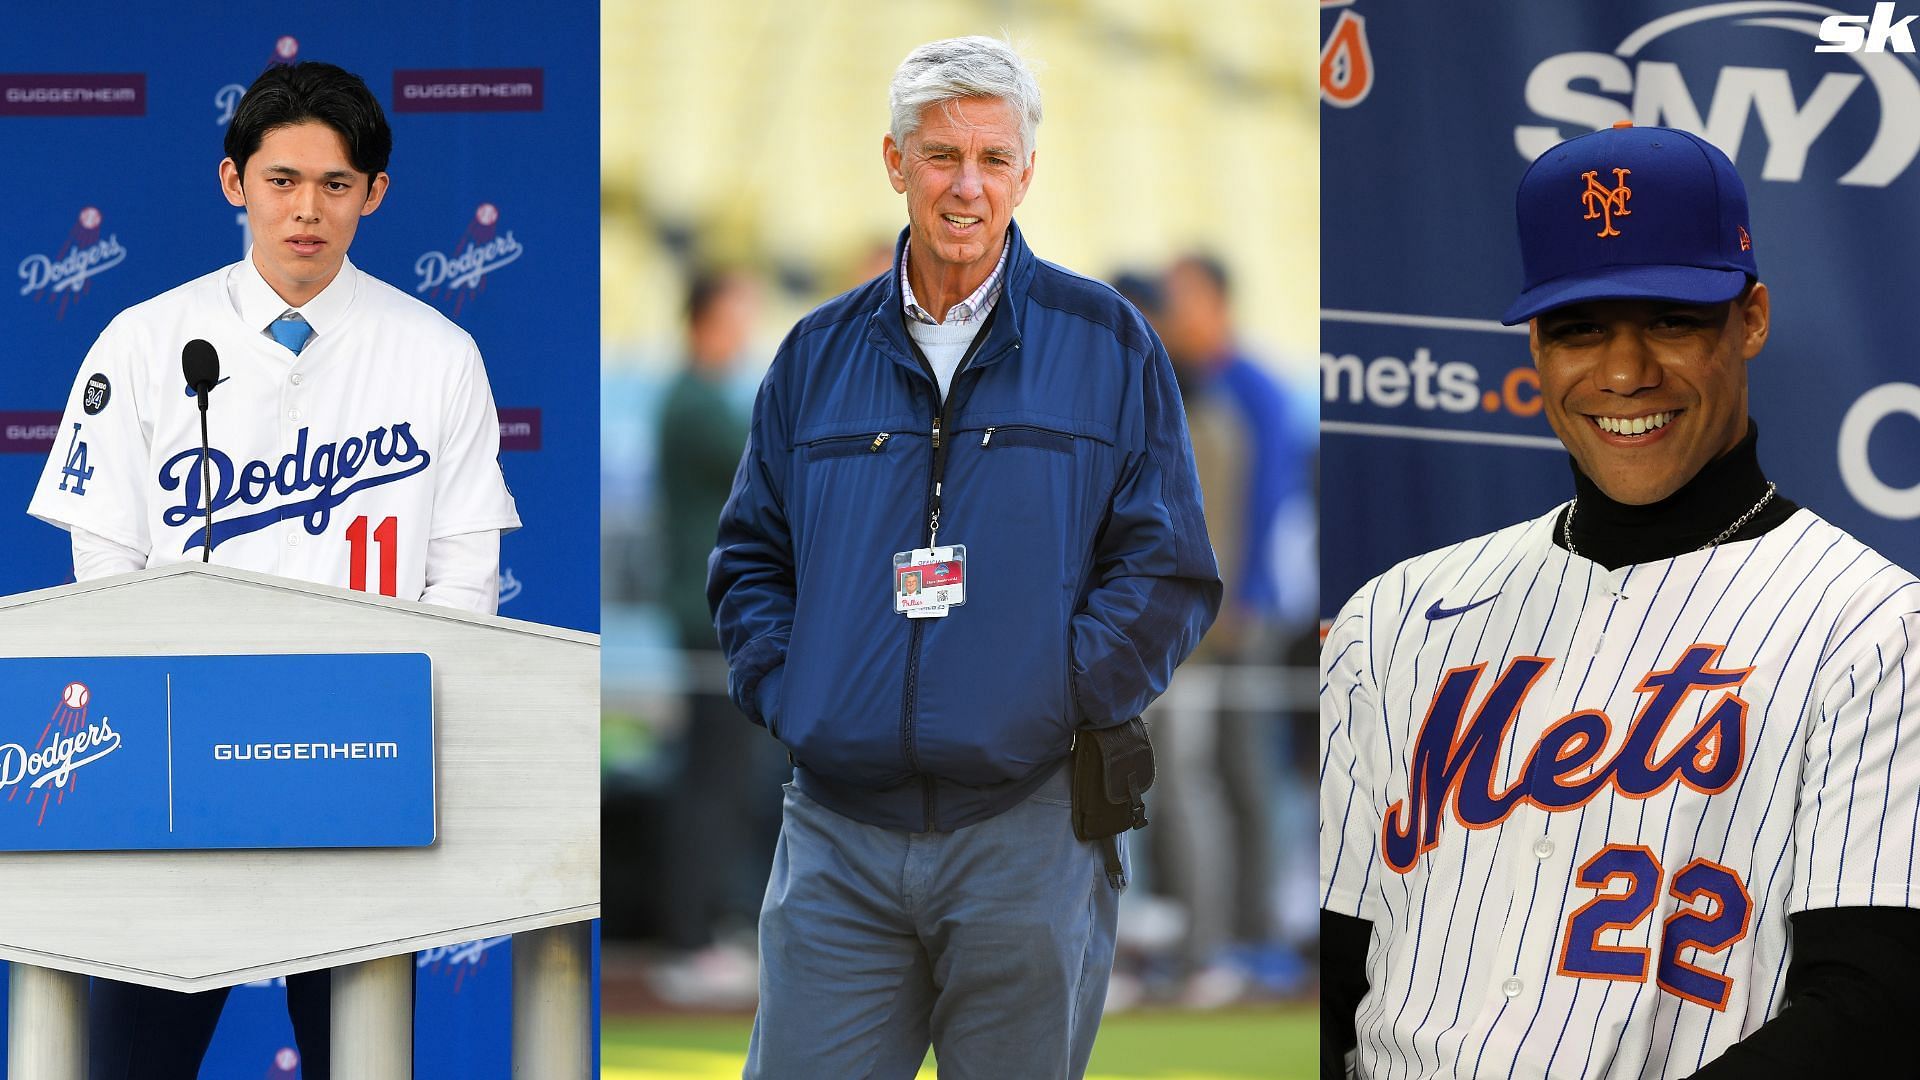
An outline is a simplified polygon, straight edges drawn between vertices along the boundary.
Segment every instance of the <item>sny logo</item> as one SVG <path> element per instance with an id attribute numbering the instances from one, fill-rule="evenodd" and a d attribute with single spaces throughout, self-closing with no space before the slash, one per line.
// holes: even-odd
<path id="1" fill-rule="evenodd" d="M 1768 181 L 1801 182 L 1811 165 L 1842 186 L 1886 187 L 1905 174 L 1920 152 L 1920 126 L 1912 121 L 1920 100 L 1920 75 L 1896 53 L 1914 52 L 1907 20 L 1893 20 L 1893 3 L 1879 2 L 1873 16 L 1807 17 L 1833 10 L 1793 0 L 1731 0 L 1683 8 L 1651 19 L 1602 51 L 1583 49 L 1543 57 L 1515 86 L 1524 86 L 1525 108 L 1539 120 L 1514 127 L 1514 148 L 1528 162 L 1575 133 L 1597 130 L 1626 118 L 1643 127 L 1662 125 L 1693 131 L 1740 163 L 1744 148 L 1757 140 L 1764 145 L 1757 175 Z M 1756 56 L 1794 54 L 1759 43 L 1753 33 L 1801 35 L 1800 53 L 1790 68 L 1756 65 Z M 1848 53 L 1844 60 L 1819 60 L 1815 51 Z M 1678 48 L 1683 60 L 1665 59 Z M 1863 146 L 1862 131 L 1873 133 Z"/>
<path id="2" fill-rule="evenodd" d="M 1630 216 L 1631 212 L 1626 206 L 1631 194 L 1625 179 L 1631 170 L 1614 167 L 1615 187 L 1610 189 L 1597 181 L 1597 170 L 1590 170 L 1581 175 L 1587 185 L 1581 197 L 1586 210 L 1584 220 L 1603 220 L 1602 230 L 1595 235 L 1602 238 L 1622 235 L 1613 225 L 1613 216 Z"/>
<path id="3" fill-rule="evenodd" d="M 1917 16 L 1910 15 L 1894 23 L 1895 2 L 1878 2 L 1872 15 L 1835 15 L 1824 18 L 1820 25 L 1820 38 L 1825 43 L 1815 46 L 1815 53 L 1882 53 L 1890 47 L 1897 53 L 1911 54 L 1916 51 L 1909 27 Z"/>
<path id="4" fill-rule="evenodd" d="M 1628 726 L 1624 742 L 1609 760 L 1598 762 L 1614 726 L 1603 710 L 1583 708 L 1560 719 L 1540 736 L 1510 787 L 1496 792 L 1501 749 L 1530 691 L 1553 660 L 1525 655 L 1512 659 L 1467 722 L 1467 706 L 1486 664 L 1457 668 L 1444 674 L 1412 749 L 1406 798 L 1387 806 L 1382 829 L 1381 855 L 1396 873 L 1413 871 L 1421 855 L 1438 845 L 1443 810 L 1451 803 L 1455 819 L 1467 829 L 1492 828 L 1524 804 L 1550 812 L 1579 808 L 1610 786 L 1627 799 L 1646 799 L 1678 783 L 1706 795 L 1725 790 L 1738 775 L 1743 759 L 1747 702 L 1735 693 L 1754 668 L 1720 669 L 1714 666 L 1725 646 L 1695 643 L 1687 648 L 1669 670 L 1650 672 L 1634 689 L 1650 696 Z M 1656 761 L 1667 727 L 1690 695 L 1719 688 L 1723 691 L 1672 749 Z"/>

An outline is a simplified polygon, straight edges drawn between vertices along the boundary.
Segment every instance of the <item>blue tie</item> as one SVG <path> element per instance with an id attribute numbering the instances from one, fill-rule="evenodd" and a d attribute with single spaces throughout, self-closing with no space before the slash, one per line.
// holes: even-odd
<path id="1" fill-rule="evenodd" d="M 299 354 L 311 336 L 312 328 L 302 319 L 296 316 L 281 318 L 272 323 L 268 329 L 275 340 L 297 355 Z"/>

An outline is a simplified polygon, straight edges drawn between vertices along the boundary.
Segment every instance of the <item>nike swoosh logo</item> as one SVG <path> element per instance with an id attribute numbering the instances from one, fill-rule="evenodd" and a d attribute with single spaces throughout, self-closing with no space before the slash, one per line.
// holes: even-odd
<path id="1" fill-rule="evenodd" d="M 1497 592 L 1490 596 L 1458 608 L 1446 608 L 1442 606 L 1442 601 L 1437 599 L 1425 613 L 1425 617 L 1431 621 L 1444 619 L 1460 615 L 1489 603 L 1501 594 Z"/>
<path id="2" fill-rule="evenodd" d="M 190 385 L 185 388 L 185 396 L 189 397 L 193 397 L 197 396 L 194 388 Z M 220 378 L 215 384 L 216 387 L 228 380 L 231 376 Z"/>

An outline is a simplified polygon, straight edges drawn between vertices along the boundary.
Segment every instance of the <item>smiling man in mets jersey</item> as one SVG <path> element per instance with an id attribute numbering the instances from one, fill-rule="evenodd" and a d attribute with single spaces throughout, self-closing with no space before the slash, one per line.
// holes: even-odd
<path id="1" fill-rule="evenodd" d="M 1891 1047 L 1912 1007 L 1916 942 L 1915 827 L 1920 808 L 1920 582 L 1781 492 L 1762 472 L 1747 403 L 1748 366 L 1766 345 L 1770 313 L 1740 178 L 1720 151 L 1683 131 L 1623 126 L 1568 140 L 1537 159 L 1520 183 L 1517 206 L 1525 285 L 1504 321 L 1527 322 L 1547 418 L 1572 457 L 1574 498 L 1537 518 L 1406 561 L 1365 585 L 1335 617 L 1322 652 L 1323 1076 L 1697 1078 L 1915 1075 Z"/>

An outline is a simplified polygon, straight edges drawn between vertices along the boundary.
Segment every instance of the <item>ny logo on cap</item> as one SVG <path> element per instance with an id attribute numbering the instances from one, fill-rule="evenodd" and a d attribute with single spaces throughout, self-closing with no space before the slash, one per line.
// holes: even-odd
<path id="1" fill-rule="evenodd" d="M 1595 235 L 1601 238 L 1622 235 L 1612 224 L 1613 215 L 1631 216 L 1626 205 L 1632 194 L 1625 181 L 1631 170 L 1620 168 L 1614 168 L 1615 186 L 1611 190 L 1597 181 L 1597 170 L 1589 170 L 1581 176 L 1587 186 L 1581 197 L 1586 210 L 1583 220 L 1603 220 L 1603 229 Z"/>

